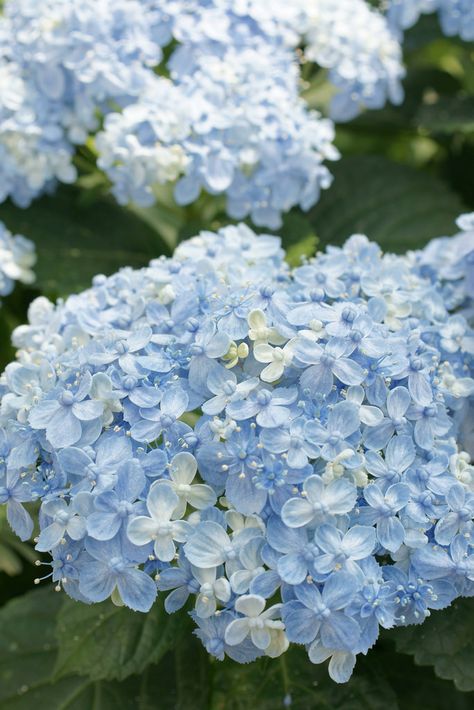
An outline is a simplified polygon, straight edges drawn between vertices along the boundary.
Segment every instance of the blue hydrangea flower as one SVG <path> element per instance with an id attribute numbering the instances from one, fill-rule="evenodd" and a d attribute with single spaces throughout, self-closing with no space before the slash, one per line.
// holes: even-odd
<path id="1" fill-rule="evenodd" d="M 326 648 L 349 650 L 356 644 L 360 635 L 360 629 L 356 620 L 346 615 L 343 610 L 349 603 L 353 597 L 358 586 L 357 579 L 345 572 L 338 572 L 329 576 L 323 586 L 322 593 L 313 583 L 305 583 L 295 587 L 296 600 L 287 602 L 284 606 L 283 613 L 287 634 L 290 641 L 306 644 L 311 643 L 318 637 Z"/>
<path id="2" fill-rule="evenodd" d="M 7 0 L 0 24 L 1 59 L 0 64 L 0 202 L 9 196 L 22 207 L 57 184 L 76 181 L 75 147 L 84 144 L 96 151 L 98 165 L 106 172 L 118 202 L 149 206 L 156 202 L 159 184 L 174 183 L 174 199 L 181 205 L 191 204 L 203 190 L 212 195 L 226 195 L 228 215 L 239 220 L 249 215 L 255 224 L 279 228 L 282 213 L 297 205 L 304 210 L 311 208 L 332 179 L 325 162 L 338 158 L 332 121 L 309 109 L 301 94 L 300 47 L 304 46 L 305 60 L 317 63 L 335 89 L 330 115 L 337 120 L 348 120 L 365 108 L 379 108 L 388 100 L 398 104 L 402 98 L 401 80 L 404 74 L 400 45 L 385 17 L 363 0 L 345 0 L 336 6 L 329 0 L 319 0 L 311 4 L 297 0 L 290 7 L 281 0 L 265 6 L 255 1 L 238 4 L 229 0 L 143 0 L 61 1 Z"/>
<path id="3" fill-rule="evenodd" d="M 376 641 L 380 628 L 421 623 L 433 611 L 474 589 L 474 470 L 469 453 L 474 449 L 474 432 L 468 424 L 474 399 L 472 216 L 463 216 L 453 241 L 435 240 L 422 251 L 402 256 L 384 254 L 363 235 L 352 236 L 342 247 L 332 247 L 292 271 L 286 263 L 279 238 L 255 234 L 245 225 L 226 227 L 217 234 L 207 232 L 179 245 L 173 258 L 160 257 L 141 270 L 126 268 L 110 277 L 97 276 L 89 290 L 53 305 L 42 297 L 31 304 L 28 324 L 14 330 L 17 358 L 0 378 L 0 498 L 11 526 L 23 540 L 31 536 L 34 524 L 24 505 L 35 500 L 39 507 L 37 549 L 52 556 L 47 578 L 80 602 L 96 603 L 108 598 L 139 611 L 148 612 L 158 593 L 166 593 L 165 609 L 171 614 L 189 604 L 201 639 L 210 654 L 247 663 L 262 655 L 279 656 L 293 643 L 304 644 L 313 663 L 329 660 L 329 674 L 338 682 L 347 682 L 359 653 L 367 653 Z"/>

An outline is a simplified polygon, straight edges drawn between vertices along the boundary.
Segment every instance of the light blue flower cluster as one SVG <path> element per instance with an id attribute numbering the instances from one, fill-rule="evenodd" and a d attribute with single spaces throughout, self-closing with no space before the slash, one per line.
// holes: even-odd
<path id="1" fill-rule="evenodd" d="M 138 95 L 145 84 L 150 68 L 160 62 L 161 52 L 158 42 L 153 42 L 140 2 L 133 0 L 109 0 L 77 2 L 21 0 L 6 3 L 0 34 L 0 84 L 2 88 L 0 103 L 0 201 L 10 196 L 21 206 L 27 206 L 33 198 L 59 181 L 69 183 L 76 179 L 76 171 L 72 161 L 75 144 L 85 143 L 89 134 L 99 127 L 99 114 L 115 106 L 122 106 Z"/>
<path id="2" fill-rule="evenodd" d="M 179 123 L 181 131 L 189 133 L 181 142 L 181 153 L 176 142 L 170 144 L 168 129 L 163 140 L 163 122 L 167 120 L 174 126 L 176 119 L 170 111 L 163 112 L 156 98 L 163 80 L 157 79 L 140 104 L 140 108 L 111 116 L 98 138 L 99 162 L 114 183 L 114 193 L 120 202 L 137 201 L 144 206 L 154 201 L 153 186 L 167 178 L 169 163 L 165 155 L 165 177 L 155 166 L 161 162 L 164 147 L 173 151 L 172 174 L 185 173 L 175 187 L 175 198 L 180 205 L 194 202 L 203 188 L 210 194 L 226 193 L 228 214 L 237 220 L 250 215 L 254 223 L 277 229 L 281 224 L 281 213 L 298 204 L 304 211 L 316 203 L 321 188 L 327 188 L 331 181 L 329 171 L 321 162 L 339 157 L 331 143 L 334 135 L 332 123 L 309 111 L 298 96 L 300 80 L 295 51 L 302 34 L 307 46 L 306 57 L 330 69 L 329 78 L 338 90 L 333 103 L 333 116 L 341 121 L 351 118 L 363 107 L 381 107 L 388 97 L 397 103 L 402 97 L 400 81 L 403 75 L 400 46 L 388 29 L 385 19 L 362 2 L 346 4 L 344 12 L 321 0 L 310 9 L 298 2 L 289 8 L 279 1 L 265 10 L 257 2 L 243 3 L 207 1 L 175 5 L 170 30 L 180 44 L 168 62 L 171 77 L 183 94 L 183 119 Z"/>
<path id="3" fill-rule="evenodd" d="M 329 673 L 339 683 L 349 678 L 358 653 L 368 653 L 382 627 L 419 623 L 460 595 L 474 595 L 474 470 L 461 446 L 473 446 L 473 434 L 462 430 L 462 419 L 474 394 L 472 310 L 473 218 L 462 218 L 464 233 L 451 242 L 434 242 L 426 250 L 402 257 L 386 254 L 361 234 L 290 271 L 277 237 L 255 234 L 243 224 L 183 241 L 171 259 L 160 257 L 138 272 L 127 267 L 111 277 L 96 276 L 91 289 L 55 306 L 42 297 L 31 304 L 28 323 L 13 333 L 19 357 L 2 374 L 0 501 L 6 505 L 11 526 L 23 538 L 30 536 L 34 525 L 23 503 L 36 500 L 41 502 L 36 549 L 51 554 L 49 577 L 75 599 L 91 603 L 108 599 L 146 613 L 159 592 L 168 592 L 164 605 L 170 613 L 188 605 L 208 653 L 246 663 L 261 655 L 278 656 L 292 643 L 304 644 L 314 664 L 330 658 Z M 451 292 L 453 309 L 443 300 Z"/>
<path id="4" fill-rule="evenodd" d="M 471 0 L 389 0 L 388 17 L 390 25 L 396 29 L 402 31 L 414 25 L 419 19 L 421 15 L 437 12 L 443 32 L 448 36 L 457 36 L 466 41 L 474 41 L 474 5 Z"/>
<path id="5" fill-rule="evenodd" d="M 332 144 L 334 129 L 332 122 L 308 110 L 298 95 L 298 69 L 289 50 L 273 47 L 270 55 L 263 39 L 249 46 L 239 46 L 213 43 L 208 47 L 198 43 L 176 52 L 171 61 L 174 86 L 165 79 L 156 76 L 144 98 L 120 114 L 115 113 L 106 118 L 104 131 L 97 136 L 99 163 L 114 183 L 113 192 L 120 203 L 134 202 L 146 206 L 156 201 L 153 186 L 182 176 L 175 185 L 174 194 L 177 204 L 186 205 L 195 201 L 203 189 L 210 194 L 226 194 L 228 215 L 238 220 L 250 215 L 254 223 L 275 229 L 281 226 L 281 214 L 296 205 L 307 211 L 317 200 L 321 189 L 331 185 L 331 175 L 322 161 L 338 159 L 338 152 Z M 162 105 L 158 98 L 163 94 L 169 95 Z"/>
<path id="6" fill-rule="evenodd" d="M 0 296 L 8 296 L 13 290 L 15 281 L 19 281 L 25 284 L 30 284 L 34 282 L 35 276 L 32 270 L 36 260 L 36 256 L 34 246 L 32 242 L 21 235 L 12 235 L 7 229 L 4 224 L 0 221 Z"/>
<path id="7" fill-rule="evenodd" d="M 388 100 L 399 105 L 403 99 L 402 79 L 404 75 L 400 45 L 385 17 L 374 10 L 363 0 L 319 0 L 311 3 L 304 3 L 306 10 L 306 58 L 328 69 L 328 78 L 337 90 L 331 104 L 331 117 L 337 121 L 347 121 L 359 114 L 362 108 L 377 109 L 382 108 Z"/>
<path id="8" fill-rule="evenodd" d="M 400 45 L 389 29 L 385 18 L 361 0 L 339 3 L 318 0 L 308 9 L 302 0 L 289 4 L 281 0 L 265 6 L 255 0 L 236 2 L 232 0 L 145 0 L 64 1 L 7 0 L 0 30 L 0 202 L 10 196 L 22 207 L 59 181 L 67 183 L 75 181 L 74 146 L 86 143 L 98 151 L 98 165 L 107 173 L 118 201 L 150 205 L 157 199 L 154 189 L 160 183 L 177 181 L 174 197 L 181 205 L 195 201 L 202 190 L 227 196 L 227 211 L 236 220 L 250 215 L 256 224 L 277 228 L 281 223 L 281 213 L 296 205 L 306 210 L 317 201 L 320 190 L 330 185 L 331 176 L 324 162 L 339 157 L 332 143 L 334 132 L 333 121 L 319 117 L 301 98 L 300 43 L 306 48 L 306 58 L 329 70 L 328 77 L 337 89 L 332 111 L 337 120 L 348 120 L 364 108 L 378 108 L 388 100 L 400 102 L 403 72 Z M 163 64 L 162 47 L 169 47 Z"/>

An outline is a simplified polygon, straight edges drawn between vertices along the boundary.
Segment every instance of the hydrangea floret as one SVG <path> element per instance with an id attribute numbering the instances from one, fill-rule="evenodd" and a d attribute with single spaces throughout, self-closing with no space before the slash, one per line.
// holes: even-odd
<path id="1" fill-rule="evenodd" d="M 456 597 L 474 595 L 474 469 L 470 463 L 474 438 L 467 425 L 474 391 L 473 367 L 474 217 L 463 216 L 457 237 L 432 241 L 426 249 L 401 256 L 385 254 L 363 235 L 354 235 L 341 247 L 330 247 L 292 270 L 285 262 L 279 237 L 255 234 L 243 224 L 203 233 L 179 245 L 172 258 L 160 257 L 141 270 L 125 268 L 110 277 L 96 276 L 90 289 L 55 305 L 42 297 L 30 304 L 29 324 L 17 328 L 12 337 L 19 353 L 1 377 L 1 438 L 0 501 L 6 506 L 11 526 L 23 540 L 32 535 L 33 523 L 25 503 L 39 503 L 38 550 L 50 554 L 48 578 L 78 602 L 95 603 L 109 598 L 145 614 L 162 593 L 168 613 L 190 610 L 200 638 L 211 655 L 247 663 L 263 655 L 278 657 L 293 643 L 304 645 L 313 664 L 330 659 L 329 674 L 338 682 L 348 681 L 359 653 L 366 654 L 376 641 L 380 628 L 422 623 L 431 611 L 447 607 Z"/>
<path id="2" fill-rule="evenodd" d="M 33 243 L 21 235 L 12 235 L 11 233 L 1 221 L 0 224 L 0 296 L 7 296 L 13 291 L 15 280 L 27 285 L 34 283 L 35 277 L 34 273 L 32 269 L 36 261 L 35 249 Z"/>

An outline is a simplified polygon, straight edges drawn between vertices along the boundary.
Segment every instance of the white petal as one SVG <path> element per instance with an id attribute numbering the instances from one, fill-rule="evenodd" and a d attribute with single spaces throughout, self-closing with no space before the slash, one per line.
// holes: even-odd
<path id="1" fill-rule="evenodd" d="M 151 486 L 147 499 L 147 507 L 152 517 L 159 522 L 165 522 L 170 520 L 174 510 L 178 506 L 179 498 L 168 483 L 157 483 Z"/>
<path id="2" fill-rule="evenodd" d="M 262 596 L 248 594 L 250 595 L 245 595 L 236 600 L 235 604 L 235 608 L 238 612 L 246 615 L 246 616 L 255 618 L 261 614 L 265 607 L 265 600 Z"/>
<path id="3" fill-rule="evenodd" d="M 255 358 L 258 362 L 267 363 L 271 363 L 273 360 L 273 353 L 274 349 L 268 344 L 260 343 L 262 344 L 255 345 L 253 352 Z"/>
<path id="4" fill-rule="evenodd" d="M 249 632 L 249 623 L 248 619 L 244 618 L 245 619 L 237 619 L 231 622 L 227 628 L 225 632 L 225 642 L 229 645 L 237 645 L 243 641 L 247 636 Z"/>
<path id="5" fill-rule="evenodd" d="M 187 452 L 183 452 L 174 456 L 171 461 L 170 470 L 170 476 L 176 483 L 185 484 L 190 484 L 193 480 L 197 471 L 197 463 L 195 457 L 191 454 Z"/>
<path id="6" fill-rule="evenodd" d="M 282 377 L 284 370 L 284 364 L 280 361 L 270 363 L 264 368 L 260 374 L 262 381 L 271 383 L 276 381 Z"/>

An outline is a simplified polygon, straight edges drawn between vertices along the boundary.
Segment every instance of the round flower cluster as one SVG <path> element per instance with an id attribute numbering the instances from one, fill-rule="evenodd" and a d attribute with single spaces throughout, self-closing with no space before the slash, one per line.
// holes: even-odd
<path id="1" fill-rule="evenodd" d="M 389 22 L 392 27 L 402 31 L 414 25 L 423 14 L 438 12 L 441 26 L 444 33 L 448 36 L 458 35 L 464 41 L 474 41 L 474 5 L 471 0 L 389 0 L 388 13 Z"/>
<path id="2" fill-rule="evenodd" d="M 403 101 L 401 81 L 404 75 L 401 56 L 401 47 L 383 15 L 376 12 L 363 0 L 319 0 L 313 3 L 306 3 L 307 11 L 305 40 L 307 44 L 305 57 L 328 69 L 329 80 L 338 89 L 331 103 L 331 117 L 337 121 L 348 121 L 360 113 L 362 107 L 373 109 L 382 108 L 389 99 L 394 105 Z"/>
<path id="3" fill-rule="evenodd" d="M 206 231 L 179 246 L 173 258 L 160 257 L 141 270 L 124 269 L 109 278 L 97 275 L 90 290 L 54 305 L 40 297 L 30 306 L 29 323 L 13 332 L 19 358 L 2 375 L 0 501 L 6 504 L 11 527 L 24 539 L 32 533 L 33 523 L 23 503 L 40 500 L 38 550 L 51 553 L 49 578 L 73 598 L 89 603 L 111 599 L 135 610 L 148 612 L 159 592 L 169 592 L 164 603 L 169 613 L 191 603 L 198 635 L 211 655 L 248 662 L 261 655 L 278 656 L 292 643 L 304 644 L 314 664 L 330 658 L 329 672 L 337 682 L 349 679 L 358 653 L 365 653 L 376 642 L 380 627 L 418 623 L 460 595 L 474 595 L 474 470 L 461 447 L 470 445 L 460 424 L 473 392 L 472 272 L 474 252 L 473 218 L 465 218 L 449 264 L 443 242 L 404 257 L 382 254 L 378 246 L 359 234 L 290 270 L 277 237 L 255 234 L 244 225 L 225 227 L 217 235 Z M 456 314 L 444 305 L 443 292 L 450 291 Z"/>
<path id="4" fill-rule="evenodd" d="M 0 36 L 0 187 L 0 200 L 10 196 L 21 206 L 28 206 L 31 200 L 58 180 L 65 183 L 75 182 L 76 171 L 72 161 L 75 144 L 85 143 L 89 134 L 99 127 L 98 115 L 112 105 L 122 106 L 138 95 L 145 84 L 151 67 L 160 62 L 161 52 L 158 43 L 150 40 L 146 17 L 139 2 L 134 0 L 109 0 L 76 2 L 22 0 L 6 3 Z"/>
<path id="5" fill-rule="evenodd" d="M 307 45 L 307 57 L 329 70 L 329 80 L 335 85 L 334 116 L 342 121 L 352 117 L 363 107 L 379 107 L 387 100 L 401 101 L 401 49 L 388 28 L 386 19 L 361 0 L 344 4 L 336 12 L 329 1 L 318 0 L 310 12 L 302 0 L 290 5 L 280 0 L 267 7 L 256 0 L 184 0 L 120 0 L 48 1 L 7 0 L 0 33 L 0 201 L 10 196 L 22 207 L 59 180 L 66 183 L 75 181 L 74 146 L 86 143 L 97 150 L 99 166 L 107 173 L 118 201 L 150 205 L 157 199 L 153 189 L 159 183 L 178 180 L 174 196 L 181 205 L 195 201 L 202 188 L 213 194 L 226 194 L 229 214 L 238 219 L 250 215 L 256 223 L 276 228 L 281 224 L 281 213 L 296 205 L 306 209 L 317 201 L 320 189 L 330 185 L 330 174 L 322 162 L 339 157 L 332 144 L 334 129 L 330 119 L 321 119 L 300 97 L 299 43 Z M 166 63 L 162 65 L 163 47 L 168 47 Z"/>
<path id="6" fill-rule="evenodd" d="M 32 270 L 36 260 L 34 245 L 31 241 L 20 235 L 13 236 L 6 228 L 4 224 L 0 221 L 0 296 L 7 296 L 12 292 L 15 281 L 19 281 L 25 284 L 30 284 L 34 282 L 35 276 Z"/>
<path id="7" fill-rule="evenodd" d="M 109 115 L 96 143 L 100 154 L 98 163 L 112 180 L 114 194 L 120 203 L 136 202 L 147 207 L 156 200 L 153 188 L 158 183 L 173 180 L 184 173 L 175 185 L 174 196 L 178 204 L 185 205 L 195 201 L 203 189 L 212 194 L 226 194 L 228 214 L 237 220 L 250 215 L 254 223 L 276 229 L 281 226 L 281 214 L 296 205 L 308 210 L 317 200 L 321 189 L 331 185 L 331 176 L 323 161 L 336 159 L 340 156 L 332 144 L 334 129 L 332 122 L 308 110 L 298 95 L 298 69 L 289 50 L 275 47 L 270 55 L 262 39 L 251 46 L 211 45 L 206 49 L 201 43 L 176 52 L 171 63 L 174 86 L 166 79 L 155 77 L 144 97 L 123 112 Z M 161 95 L 168 98 L 163 102 L 156 99 Z"/>

